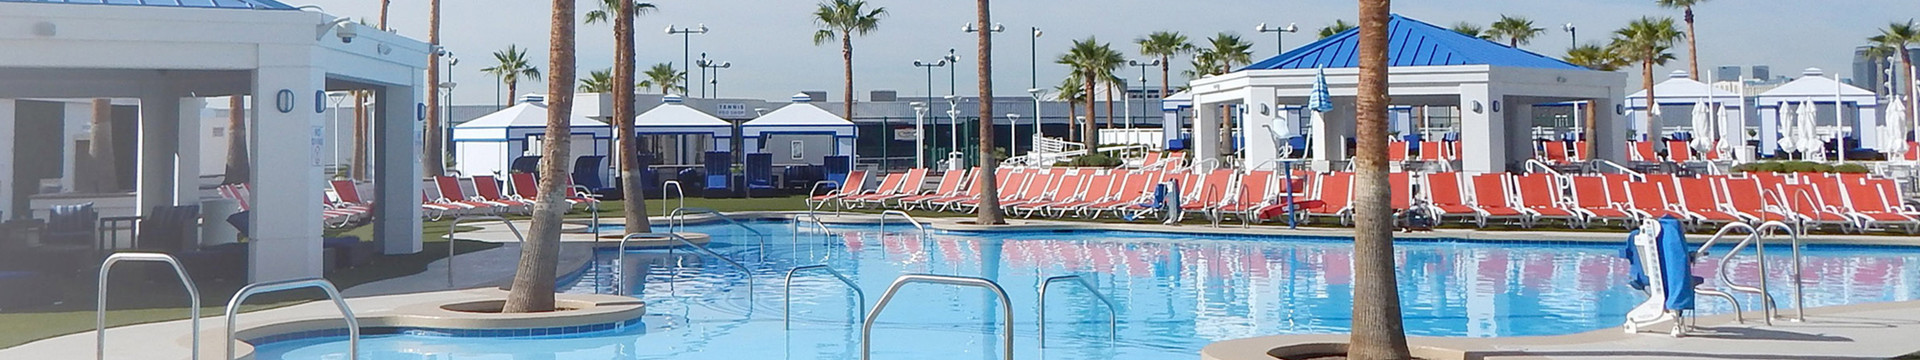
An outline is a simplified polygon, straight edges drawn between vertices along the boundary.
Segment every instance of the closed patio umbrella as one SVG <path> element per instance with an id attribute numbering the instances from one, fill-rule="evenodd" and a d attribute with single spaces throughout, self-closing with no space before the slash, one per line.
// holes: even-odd
<path id="1" fill-rule="evenodd" d="M 1743 116 L 1722 116 L 1719 123 L 1717 151 L 1721 153 L 1723 159 L 1732 160 L 1738 160 L 1738 154 L 1745 145 L 1746 139 L 1745 127 Z M 1743 107 L 1741 111 L 1746 111 Z"/>
<path id="2" fill-rule="evenodd" d="M 1818 115 L 1817 105 L 1809 98 L 1799 106 L 1797 116 L 1798 130 L 1795 135 L 1797 144 L 1806 155 L 1806 160 L 1819 161 L 1826 161 L 1823 142 L 1817 137 Z"/>
<path id="3" fill-rule="evenodd" d="M 1796 115 L 1791 109 L 1791 103 L 1783 101 L 1778 106 L 1779 119 L 1774 134 L 1777 138 L 1777 147 L 1779 151 L 1790 154 L 1799 150 L 1798 146 L 1795 142 L 1797 129 L 1798 126 L 1795 120 Z"/>
<path id="4" fill-rule="evenodd" d="M 1713 150 L 1713 142 L 1716 135 L 1713 129 L 1712 112 L 1709 105 L 1703 102 L 1696 102 L 1691 111 L 1691 127 L 1690 132 L 1692 136 L 1689 146 L 1696 151 L 1703 154 Z"/>
<path id="5" fill-rule="evenodd" d="M 1908 119 L 1905 119 L 1905 101 L 1893 98 L 1887 111 L 1888 116 L 1885 127 L 1880 131 L 1882 147 L 1889 160 L 1904 158 L 1906 152 L 1914 150 L 1908 148 L 1906 134 L 1908 130 L 1905 126 Z"/>

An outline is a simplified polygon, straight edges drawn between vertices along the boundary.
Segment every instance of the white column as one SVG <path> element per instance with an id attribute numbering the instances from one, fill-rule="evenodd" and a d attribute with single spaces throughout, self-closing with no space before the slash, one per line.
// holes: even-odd
<path id="1" fill-rule="evenodd" d="M 1496 143 L 1504 145 L 1497 154 L 1498 159 L 1489 159 L 1497 166 L 1491 171 L 1499 171 L 1506 170 L 1509 164 L 1529 158 L 1533 155 L 1532 129 L 1533 125 L 1533 104 L 1517 101 L 1512 98 L 1499 99 L 1501 106 L 1500 113 L 1504 115 L 1502 123 L 1504 127 L 1503 133 L 1499 138 L 1505 140 Z"/>
<path id="2" fill-rule="evenodd" d="M 1171 140 L 1179 138 L 1181 125 L 1179 118 L 1179 112 L 1176 110 L 1163 111 L 1162 128 L 1163 138 L 1160 144 L 1162 149 L 1166 148 Z"/>
<path id="3" fill-rule="evenodd" d="M 1273 131 L 1270 127 L 1274 118 L 1280 113 L 1275 100 L 1275 90 L 1270 87 L 1250 87 L 1243 103 L 1249 110 L 1243 123 L 1245 127 L 1242 132 L 1246 138 L 1245 143 L 1245 162 L 1248 167 L 1259 166 L 1264 162 L 1278 158 L 1278 139 L 1274 138 Z"/>
<path id="4" fill-rule="evenodd" d="M 1194 117 L 1192 123 L 1192 138 L 1188 144 L 1188 157 L 1190 162 L 1219 157 L 1219 135 L 1221 110 L 1217 103 L 1200 103 L 1197 96 L 1193 108 Z"/>
<path id="5" fill-rule="evenodd" d="M 1302 110 L 1312 117 L 1314 133 L 1309 145 L 1314 153 L 1312 165 L 1315 171 L 1328 171 L 1341 169 L 1345 167 L 1336 168 L 1335 163 L 1347 161 L 1351 156 L 1347 151 L 1347 139 L 1355 137 L 1357 130 L 1355 122 L 1357 115 L 1350 99 L 1346 104 L 1335 100 L 1333 109 L 1323 113 L 1317 113 L 1310 110 Z"/>
<path id="6" fill-rule="evenodd" d="M 174 182 L 175 186 L 174 197 L 176 205 L 200 205 L 199 177 L 202 171 L 201 164 L 201 138 L 205 130 L 201 126 L 201 115 L 205 105 L 204 100 L 199 98 L 183 98 L 178 100 L 176 136 L 177 134 Z"/>
<path id="7" fill-rule="evenodd" d="M 322 119 L 314 110 L 316 92 L 324 87 L 324 73 L 322 69 L 311 67 L 308 59 L 300 56 L 310 50 L 305 47 L 262 47 L 262 65 L 255 73 L 250 149 L 253 161 L 250 254 L 250 281 L 256 282 L 315 277 L 322 275 L 321 220 L 321 152 L 316 147 L 325 139 L 319 139 L 315 127 Z"/>
<path id="8" fill-rule="evenodd" d="M 1776 153 L 1777 149 L 1777 141 L 1779 137 L 1777 128 L 1778 118 L 1778 107 L 1770 107 L 1770 105 L 1762 105 L 1758 107 L 1759 130 L 1758 134 L 1760 142 L 1759 153 L 1763 156 L 1770 156 Z"/>
<path id="9" fill-rule="evenodd" d="M 420 112 L 421 89 L 427 89 L 420 75 L 415 75 L 412 86 L 390 86 L 376 92 L 377 108 L 374 112 L 372 166 L 376 210 L 374 237 L 382 243 L 384 253 L 390 255 L 418 253 L 423 250 L 421 229 L 422 225 L 420 186 L 419 176 L 423 171 L 420 162 L 423 147 L 424 121 Z"/>
<path id="10" fill-rule="evenodd" d="M 1590 156 L 1595 159 L 1603 159 L 1620 163 L 1624 163 L 1626 156 L 1626 142 L 1628 137 L 1627 126 L 1624 122 L 1624 117 L 1616 112 L 1616 106 L 1620 103 L 1618 98 L 1593 99 L 1595 131 L 1590 136 L 1595 150 Z"/>
<path id="11" fill-rule="evenodd" d="M 1493 146 L 1507 141 L 1503 115 L 1493 111 L 1493 101 L 1500 98 L 1492 93 L 1487 84 L 1462 84 L 1460 88 L 1460 98 L 1461 118 L 1459 126 L 1461 130 L 1459 145 L 1462 171 L 1478 173 L 1504 171 L 1505 148 Z"/>
<path id="12" fill-rule="evenodd" d="M 14 154 L 16 113 L 15 102 L 11 99 L 0 99 L 0 212 L 7 212 L 0 215 L 0 219 L 10 218 L 19 214 L 12 214 L 13 196 L 13 190 L 16 185 L 14 177 Z M 66 178 L 71 178 L 72 171 L 66 171 Z M 62 146 L 67 146 L 63 135 L 62 140 Z"/>
<path id="13" fill-rule="evenodd" d="M 181 99 L 176 95 L 160 92 L 141 97 L 139 107 L 140 112 L 139 127 L 136 213 L 146 215 L 154 206 L 174 205 L 174 195 L 177 191 L 175 169 L 179 146 L 179 118 Z"/>

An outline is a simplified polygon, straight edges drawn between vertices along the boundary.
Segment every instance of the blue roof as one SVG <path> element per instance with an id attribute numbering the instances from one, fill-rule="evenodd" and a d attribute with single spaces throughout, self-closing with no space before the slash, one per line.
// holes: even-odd
<path id="1" fill-rule="evenodd" d="M 1388 22 L 1389 40 L 1388 53 L 1389 65 L 1394 67 L 1417 66 L 1479 65 L 1532 68 L 1582 70 L 1586 68 L 1549 57 L 1460 33 L 1431 24 L 1394 14 Z M 1273 57 L 1252 64 L 1241 70 L 1252 69 L 1266 70 L 1274 69 L 1355 68 L 1357 64 L 1358 29 L 1353 29 L 1320 40 Z"/>
<path id="2" fill-rule="evenodd" d="M 116 5 L 195 8 L 244 9 L 285 10 L 296 10 L 296 8 L 275 0 L 0 0 L 0 2 L 27 3 L 53 3 L 78 4 Z"/>

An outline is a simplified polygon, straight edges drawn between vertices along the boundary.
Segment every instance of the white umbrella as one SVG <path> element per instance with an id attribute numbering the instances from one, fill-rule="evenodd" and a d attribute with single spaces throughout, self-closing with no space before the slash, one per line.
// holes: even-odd
<path id="1" fill-rule="evenodd" d="M 1779 117 L 1777 126 L 1775 127 L 1777 139 L 1776 144 L 1780 152 L 1790 153 L 1798 151 L 1798 146 L 1795 142 L 1797 127 L 1795 119 L 1795 113 L 1790 110 L 1790 103 L 1782 101 L 1778 107 L 1778 113 Z"/>
<path id="2" fill-rule="evenodd" d="M 1907 148 L 1906 130 L 1905 106 L 1903 100 L 1895 98 L 1891 101 L 1887 110 L 1887 123 L 1880 132 L 1882 147 L 1890 160 L 1904 158 L 1905 152 L 1914 150 Z"/>
<path id="3" fill-rule="evenodd" d="M 1712 113 L 1709 106 L 1703 102 L 1696 102 L 1691 112 L 1691 129 L 1692 139 L 1689 144 L 1692 149 L 1699 153 L 1704 153 L 1712 151 L 1714 134 L 1713 130 Z"/>
<path id="4" fill-rule="evenodd" d="M 1743 148 L 1746 141 L 1745 126 L 1741 117 L 1722 116 L 1718 130 L 1718 144 L 1717 149 L 1722 155 L 1721 159 L 1733 160 L 1737 160 L 1736 154 Z"/>
<path id="5" fill-rule="evenodd" d="M 1818 115 L 1817 105 L 1810 98 L 1802 103 L 1798 109 L 1797 121 L 1800 129 L 1796 134 L 1796 142 L 1802 151 L 1806 153 L 1808 159 L 1815 161 L 1827 161 L 1823 150 L 1824 144 L 1817 135 Z"/>

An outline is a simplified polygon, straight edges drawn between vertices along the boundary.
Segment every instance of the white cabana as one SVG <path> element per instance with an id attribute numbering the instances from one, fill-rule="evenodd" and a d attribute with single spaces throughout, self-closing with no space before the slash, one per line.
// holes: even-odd
<path id="1" fill-rule="evenodd" d="M 1832 140 L 1836 130 L 1845 132 L 1846 137 L 1859 140 L 1859 147 L 1879 149 L 1880 138 L 1877 134 L 1878 123 L 1877 116 L 1878 99 L 1874 93 L 1823 76 L 1819 68 L 1809 68 L 1798 79 L 1758 95 L 1754 99 L 1760 118 L 1760 153 L 1771 155 L 1778 147 L 1774 140 L 1780 137 L 1777 121 L 1785 112 L 1796 111 L 1793 107 L 1782 106 L 1783 102 L 1796 104 L 1811 100 L 1818 109 L 1818 119 L 1798 119 L 1798 121 L 1813 121 L 1822 132 L 1814 137 L 1824 142 Z M 1836 100 L 1842 105 L 1841 111 L 1834 111 Z M 1838 123 L 1842 126 L 1836 127 L 1836 114 L 1844 115 Z"/>
<path id="2" fill-rule="evenodd" d="M 656 155 L 655 165 L 695 165 L 704 163 L 704 153 L 708 151 L 728 151 L 731 147 L 733 124 L 694 108 L 685 105 L 681 96 L 675 95 L 664 96 L 662 104 L 637 116 L 635 120 L 635 127 L 641 146 L 640 153 Z"/>
<path id="3" fill-rule="evenodd" d="M 457 153 L 457 167 L 465 175 L 505 175 L 515 160 L 525 156 L 540 156 L 542 140 L 547 136 L 547 108 L 542 95 L 528 95 L 518 104 L 455 126 L 451 138 Z M 579 110 L 587 95 L 576 99 L 576 108 L 569 122 L 571 135 L 570 154 L 574 159 L 583 156 L 607 156 L 612 142 L 612 129 L 608 124 L 589 118 L 591 114 Z"/>
<path id="4" fill-rule="evenodd" d="M 782 165 L 823 165 L 826 156 L 855 154 L 856 127 L 854 123 L 810 103 L 811 98 L 803 93 L 792 96 L 792 103 L 742 124 L 741 131 L 746 153 L 771 153 L 774 164 Z"/>
<path id="5" fill-rule="evenodd" d="M 1673 71 L 1667 79 L 1654 85 L 1654 97 L 1659 106 L 1656 110 L 1661 136 L 1667 136 L 1676 131 L 1688 131 L 1697 137 L 1704 135 L 1693 132 L 1693 106 L 1698 105 L 1707 106 L 1712 117 L 1738 119 L 1744 106 L 1740 94 L 1716 88 L 1705 83 L 1691 79 L 1686 71 Z M 1635 83 L 1631 88 L 1638 90 L 1626 96 L 1624 106 L 1628 110 L 1627 123 L 1634 134 L 1634 139 L 1643 139 L 1648 133 L 1648 119 L 1647 92 Z"/>

